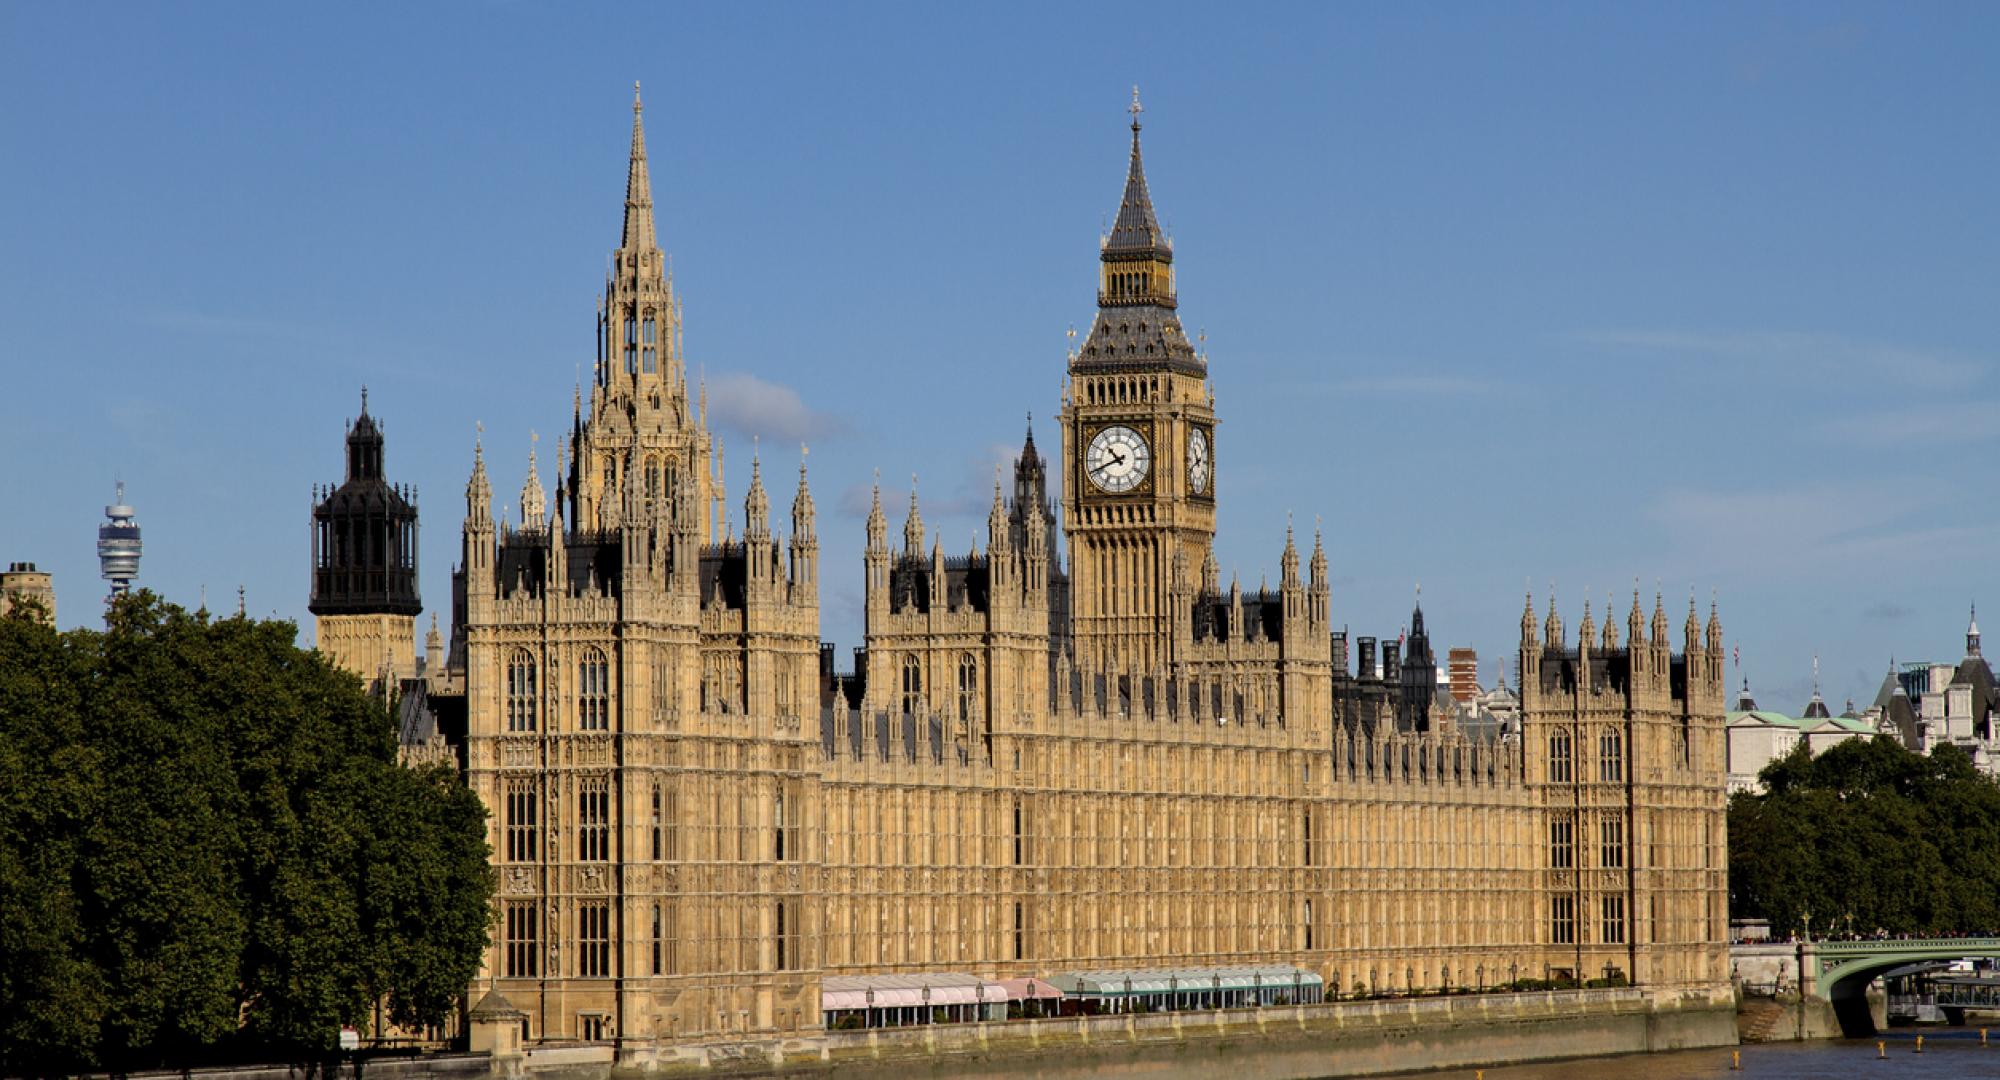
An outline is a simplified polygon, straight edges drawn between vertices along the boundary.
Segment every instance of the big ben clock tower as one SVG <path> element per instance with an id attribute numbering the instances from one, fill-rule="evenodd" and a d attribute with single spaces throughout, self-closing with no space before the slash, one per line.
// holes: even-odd
<path id="1" fill-rule="evenodd" d="M 1203 586 L 1215 529 L 1214 409 L 1204 361 L 1183 330 L 1176 312 L 1172 246 L 1161 230 L 1149 197 L 1141 160 L 1138 94 L 1134 90 L 1130 167 L 1115 227 L 1101 243 L 1098 313 L 1086 340 L 1069 358 L 1069 384 L 1062 410 L 1064 522 L 1072 568 L 1072 603 L 1078 659 L 1096 668 L 1141 673 L 1171 664 L 1189 628 L 1183 625 L 1187 599 Z"/>

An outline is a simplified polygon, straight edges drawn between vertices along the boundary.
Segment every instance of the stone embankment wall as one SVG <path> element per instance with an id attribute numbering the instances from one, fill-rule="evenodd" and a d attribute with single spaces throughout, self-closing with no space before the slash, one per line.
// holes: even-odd
<path id="1" fill-rule="evenodd" d="M 1735 1045 L 1734 999 L 1727 993 L 1620 989 L 1343 1003 L 1211 1012 L 1184 1012 L 837 1032 L 758 1043 L 623 1048 L 616 1063 L 578 1060 L 576 1051 L 546 1046 L 495 1059 L 495 1070 L 505 1075 L 585 1080 L 644 1073 L 666 1076 L 747 1077 L 761 1076 L 1030 1078 L 1034 1080 L 1103 1075 L 1183 1080 L 1229 1075 L 1234 1080 L 1298 1080 Z"/>

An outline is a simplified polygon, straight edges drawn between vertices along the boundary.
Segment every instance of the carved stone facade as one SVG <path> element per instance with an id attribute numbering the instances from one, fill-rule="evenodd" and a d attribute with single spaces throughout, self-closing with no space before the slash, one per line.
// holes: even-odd
<path id="1" fill-rule="evenodd" d="M 1145 192 L 1136 121 L 1125 203 L 1104 246 L 1099 321 L 1071 360 L 1054 494 L 1030 434 L 1008 495 L 996 482 L 984 550 L 949 556 L 923 526 L 915 497 L 895 545 L 878 494 L 866 527 L 866 641 L 853 674 L 836 674 L 819 632 L 816 514 L 802 464 L 786 541 L 774 535 L 760 461 L 753 459 L 740 537 L 723 509 L 722 450 L 690 396 L 680 349 L 681 314 L 656 239 L 637 99 L 623 232 L 599 316 L 592 390 L 576 397 L 550 504 L 531 465 L 517 527 L 497 524 L 481 449 L 468 488 L 449 684 L 463 688 L 467 776 L 490 808 L 501 908 L 486 972 L 539 1038 L 671 1040 L 795 1032 L 820 1026 L 819 980 L 831 975 L 960 970 L 995 978 L 1083 969 L 1290 963 L 1318 971 L 1336 993 L 1489 986 L 1555 974 L 1709 988 L 1724 982 L 1721 639 L 1715 621 L 1672 653 L 1657 611 L 1651 641 L 1564 644 L 1558 619 L 1540 636 L 1524 619 L 1521 739 L 1480 741 L 1430 727 L 1397 658 L 1349 674 L 1346 635 L 1332 631 L 1328 561 L 1318 537 L 1306 562 L 1288 534 L 1276 589 L 1222 588 L 1214 561 L 1216 408 L 1202 357 L 1175 320 L 1171 256 Z"/>

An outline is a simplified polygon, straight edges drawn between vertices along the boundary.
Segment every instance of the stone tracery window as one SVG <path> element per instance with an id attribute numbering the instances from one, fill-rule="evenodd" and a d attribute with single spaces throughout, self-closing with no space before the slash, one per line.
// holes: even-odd
<path id="1" fill-rule="evenodd" d="M 535 661 L 526 649 L 515 649 L 509 658 L 506 670 L 506 702 L 507 730 L 511 732 L 534 732 L 536 728 L 538 698 L 537 693 L 537 671 Z"/>
<path id="2" fill-rule="evenodd" d="M 609 729 L 610 702 L 609 691 L 609 663 L 603 650 L 592 647 L 585 651 L 578 668 L 578 729 L 582 731 L 603 731 Z"/>
<path id="3" fill-rule="evenodd" d="M 915 655 L 905 656 L 902 664 L 901 705 L 903 713 L 912 714 L 918 712 L 922 702 L 923 691 L 922 684 L 923 679 L 921 662 Z"/>
<path id="4" fill-rule="evenodd" d="M 958 664 L 958 713 L 961 720 L 971 720 L 975 711 L 978 699 L 979 681 L 978 660 L 969 653 L 960 657 Z"/>
<path id="5" fill-rule="evenodd" d="M 609 858 L 610 816 L 610 797 L 609 780 L 602 778 L 581 781 L 578 795 L 578 860 L 583 861 L 605 861 Z"/>
<path id="6" fill-rule="evenodd" d="M 578 955 L 577 975 L 581 977 L 607 977 L 612 974 L 610 952 L 610 907 L 607 901 L 579 903 L 577 911 Z"/>
<path id="7" fill-rule="evenodd" d="M 1572 781 L 1572 747 L 1571 736 L 1567 729 L 1558 728 L 1549 735 L 1549 765 L 1548 778 L 1550 783 L 1567 783 Z"/>
<path id="8" fill-rule="evenodd" d="M 1624 778 L 1623 746 L 1622 733 L 1615 728 L 1606 731 L 1600 736 L 1599 745 L 1600 781 L 1611 783 L 1623 782 Z"/>
<path id="9" fill-rule="evenodd" d="M 538 973 L 541 936 L 539 929 L 539 907 L 535 901 L 509 901 L 506 905 L 504 937 L 505 941 L 505 972 L 510 977 L 535 977 Z"/>
<path id="10" fill-rule="evenodd" d="M 1624 944 L 1626 936 L 1626 915 L 1625 896 L 1606 896 L 1602 900 L 1601 936 L 1604 944 Z"/>
<path id="11" fill-rule="evenodd" d="M 1551 897 L 1551 944 L 1573 944 L 1576 940 L 1576 922 L 1575 897 L 1566 895 Z"/>
<path id="12" fill-rule="evenodd" d="M 1607 817 L 1600 822 L 1600 865 L 1605 868 L 1623 868 L 1625 864 L 1625 832 L 1623 819 L 1618 817 Z"/>
<path id="13" fill-rule="evenodd" d="M 531 780 L 514 780 L 508 782 L 506 791 L 505 850 L 507 862 L 534 862 L 538 854 L 538 823 L 539 793 Z"/>
<path id="14" fill-rule="evenodd" d="M 1549 821 L 1550 832 L 1549 865 L 1551 869 L 1569 869 L 1574 867 L 1574 822 L 1565 815 L 1558 815 Z"/>

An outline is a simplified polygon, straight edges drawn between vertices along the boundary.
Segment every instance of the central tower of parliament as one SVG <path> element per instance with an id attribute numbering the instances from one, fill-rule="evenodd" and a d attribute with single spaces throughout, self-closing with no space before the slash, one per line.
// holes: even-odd
<path id="1" fill-rule="evenodd" d="M 499 888 L 497 930 L 475 998 L 497 991 L 524 1014 L 528 1038 L 617 1040 L 624 1046 L 795 1034 L 822 1027 L 821 983 L 832 977 L 961 972 L 988 979 L 1082 971 L 1296 965 L 1340 995 L 1497 986 L 1527 978 L 1623 979 L 1645 986 L 1710 989 L 1725 982 L 1723 655 L 1715 612 L 1672 633 L 1662 604 L 1583 622 L 1572 640 L 1555 610 L 1521 614 L 1519 735 L 1478 737 L 1432 720 L 1430 652 L 1418 611 L 1407 653 L 1348 640 L 1333 628 L 1328 563 L 1318 534 L 1305 555 L 1287 530 L 1274 590 L 1221 582 L 1213 552 L 1227 441 L 1203 354 L 1179 322 L 1173 246 L 1160 228 L 1145 181 L 1135 101 L 1128 172 L 1114 228 L 1101 240 L 1097 317 L 1063 372 L 1059 452 L 1045 460 L 1030 431 L 1007 487 L 995 482 L 983 550 L 947 556 L 912 500 L 895 538 L 877 495 L 865 527 L 865 644 L 846 673 L 820 641 L 818 520 L 803 463 L 793 485 L 754 462 L 734 533 L 717 448 L 682 357 L 683 313 L 657 239 L 642 118 L 636 93 L 623 224 L 595 323 L 595 366 L 556 450 L 550 499 L 535 454 L 517 507 L 496 508 L 481 450 L 473 455 L 448 657 L 426 673 L 432 706 L 463 725 L 460 760 L 488 807 Z M 770 506 L 791 488 L 788 519 Z"/>

